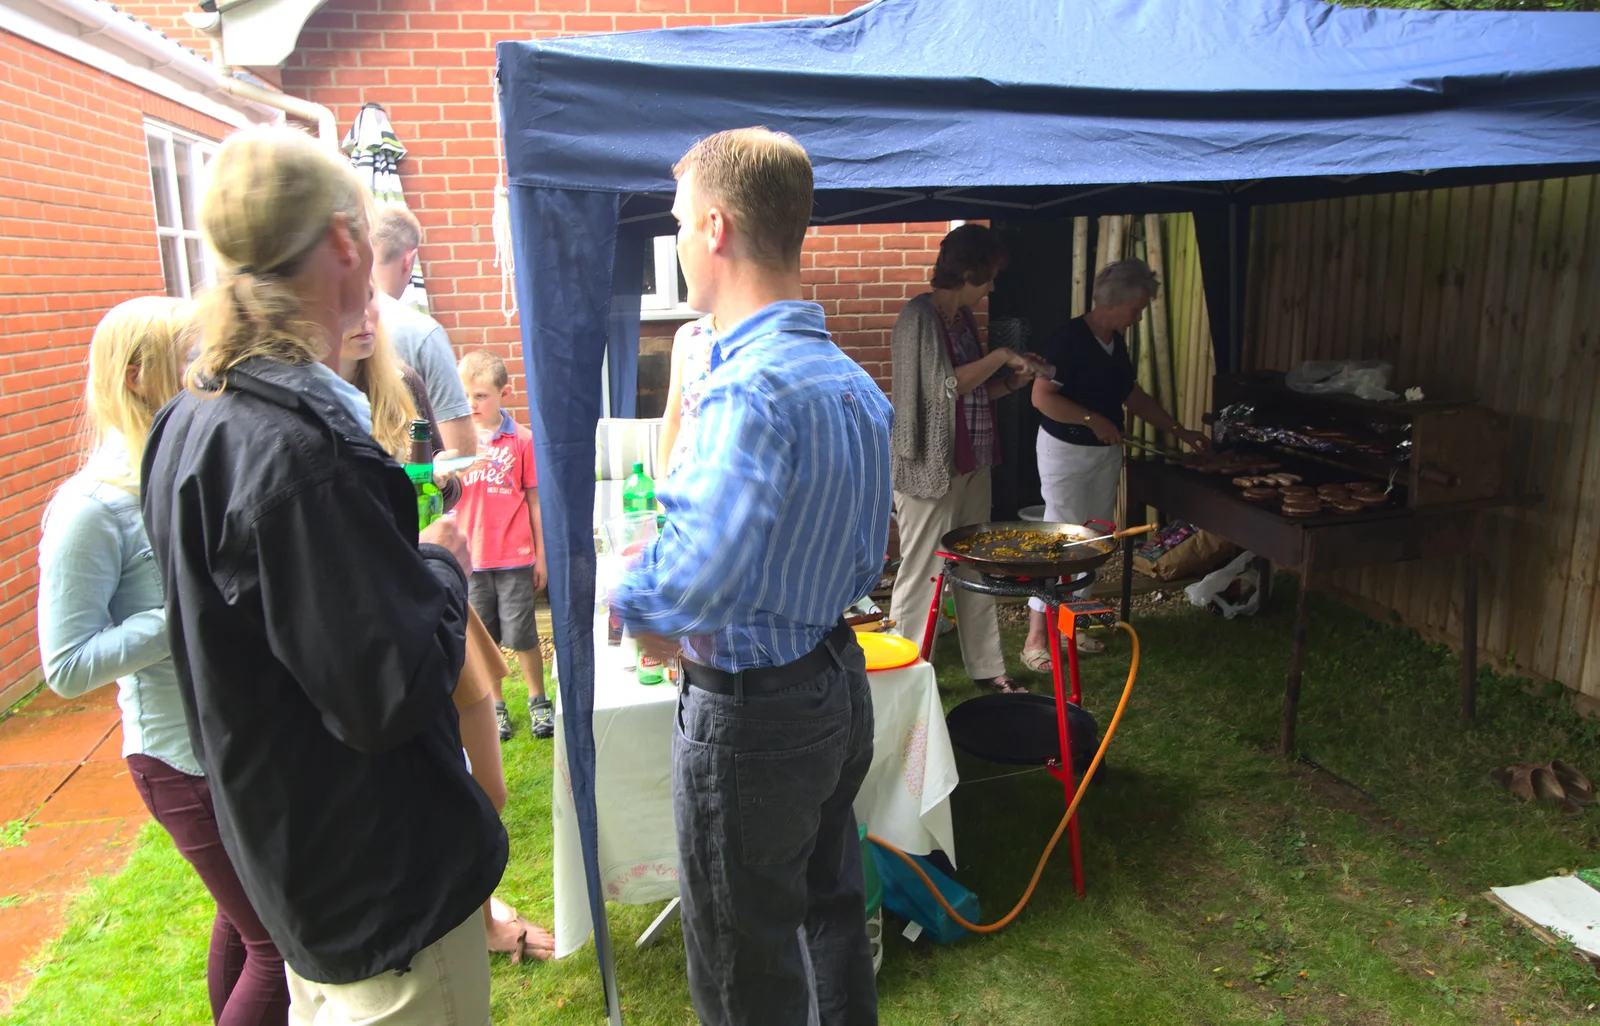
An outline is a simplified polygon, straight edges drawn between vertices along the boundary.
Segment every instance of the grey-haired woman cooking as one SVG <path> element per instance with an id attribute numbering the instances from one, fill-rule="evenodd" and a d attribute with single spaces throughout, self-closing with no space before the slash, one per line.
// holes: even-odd
<path id="1" fill-rule="evenodd" d="M 1194 449 L 1209 449 L 1210 439 L 1181 425 L 1138 385 L 1122 332 L 1137 321 L 1159 291 L 1159 280 L 1145 261 L 1130 259 L 1109 264 L 1094 278 L 1092 310 L 1068 323 L 1059 335 L 1040 346 L 1042 356 L 1058 369 L 1053 380 L 1035 379 L 1031 398 L 1042 419 L 1036 445 L 1046 521 L 1076 524 L 1114 520 L 1123 458 L 1121 428 L 1125 409 L 1160 430 L 1169 432 Z M 1049 668 L 1047 624 L 1043 603 L 1030 599 L 1030 628 L 1022 656 L 1024 665 L 1038 672 Z M 1103 644 L 1086 633 L 1076 634 L 1079 653 L 1102 652 Z"/>

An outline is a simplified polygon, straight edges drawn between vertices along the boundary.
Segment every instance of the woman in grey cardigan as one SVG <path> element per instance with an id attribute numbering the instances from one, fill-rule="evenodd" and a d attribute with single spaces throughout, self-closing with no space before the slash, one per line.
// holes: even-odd
<path id="1" fill-rule="evenodd" d="M 992 292 L 994 278 L 1010 260 L 996 232 L 972 223 L 955 228 L 942 241 L 932 277 L 932 291 L 912 299 L 899 316 L 891 336 L 894 423 L 891 439 L 891 462 L 902 559 L 890 611 L 904 637 L 922 643 L 939 563 L 934 553 L 941 536 L 957 527 L 989 520 L 991 504 L 990 471 L 999 459 L 993 404 L 996 399 L 1027 386 L 1038 368 L 1029 358 L 1004 347 L 984 354 L 971 307 Z M 1006 674 L 993 599 L 955 588 L 958 629 L 966 671 L 975 682 L 1002 692 L 1025 691 Z"/>

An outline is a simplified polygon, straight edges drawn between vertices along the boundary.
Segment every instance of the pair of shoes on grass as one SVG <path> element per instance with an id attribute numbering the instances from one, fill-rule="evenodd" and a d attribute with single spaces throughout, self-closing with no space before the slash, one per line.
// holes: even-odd
<path id="1" fill-rule="evenodd" d="M 1585 775 L 1571 765 L 1558 760 L 1545 763 L 1517 763 L 1492 771 L 1491 776 L 1514 796 L 1528 802 L 1536 798 L 1555 804 L 1568 814 L 1579 814 L 1585 806 L 1595 805 L 1597 801 L 1593 784 Z"/>
<path id="2" fill-rule="evenodd" d="M 532 725 L 532 733 L 535 738 L 544 739 L 552 738 L 554 733 L 554 722 L 553 705 L 546 696 L 529 701 L 529 712 Z M 504 702 L 497 702 L 494 706 L 500 741 L 508 741 L 515 733 Z"/>

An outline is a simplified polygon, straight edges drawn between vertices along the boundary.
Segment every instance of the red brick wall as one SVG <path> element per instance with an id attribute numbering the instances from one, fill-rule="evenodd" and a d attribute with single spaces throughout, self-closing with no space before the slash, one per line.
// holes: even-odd
<path id="1" fill-rule="evenodd" d="M 491 228 L 493 190 L 501 169 L 495 157 L 492 77 L 495 42 L 508 39 L 847 13 L 861 0 L 525 0 L 532 13 L 505 13 L 506 0 L 332 0 L 310 19 L 282 76 L 285 91 L 331 107 L 343 130 L 366 101 L 383 104 L 409 154 L 400 167 L 407 200 L 426 230 L 421 254 L 433 311 L 458 349 L 488 347 L 506 358 L 519 396 L 523 392 L 519 328 L 502 315 Z M 838 341 L 887 385 L 889 328 L 908 290 L 926 282 L 937 240 L 947 226 L 942 224 L 813 230 L 807 249 L 805 282 L 813 297 L 825 305 Z"/>
<path id="2" fill-rule="evenodd" d="M 39 664 L 35 631 L 36 550 L 41 513 L 57 482 L 76 468 L 76 444 L 88 342 L 96 323 L 111 306 L 135 295 L 164 292 L 143 123 L 146 114 L 209 137 L 221 137 L 227 126 L 91 68 L 0 30 L 0 76 L 7 102 L 0 105 L 0 424 L 0 659 L 0 710 L 36 683 Z"/>
<path id="3" fill-rule="evenodd" d="M 131 3 L 119 3 L 118 7 L 162 34 L 208 59 L 212 57 L 211 41 L 205 34 L 189 25 L 183 17 L 186 12 L 199 13 L 198 4 L 176 0 L 137 0 Z"/>

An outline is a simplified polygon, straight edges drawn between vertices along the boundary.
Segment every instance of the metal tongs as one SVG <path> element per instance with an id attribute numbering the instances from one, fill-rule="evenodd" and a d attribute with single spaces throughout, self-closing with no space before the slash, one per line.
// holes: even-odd
<path id="1" fill-rule="evenodd" d="M 1122 446 L 1134 448 L 1170 459 L 1183 459 L 1182 453 L 1151 443 L 1124 435 L 1122 439 Z"/>

